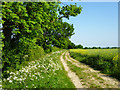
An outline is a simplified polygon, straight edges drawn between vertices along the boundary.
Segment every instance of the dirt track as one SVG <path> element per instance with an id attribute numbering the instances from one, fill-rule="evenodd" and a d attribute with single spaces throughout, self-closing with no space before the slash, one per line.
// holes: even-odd
<path id="1" fill-rule="evenodd" d="M 81 83 L 80 82 L 79 78 L 75 73 L 71 71 L 69 67 L 68 68 L 67 64 L 63 58 L 64 53 L 63 53 L 60 58 L 62 63 L 63 63 L 63 65 L 65 69 L 68 73 L 68 76 L 71 80 L 77 89 L 78 88 L 83 88 Z"/>
<path id="2" fill-rule="evenodd" d="M 62 63 L 63 63 L 63 65 L 65 69 L 68 73 L 68 76 L 71 80 L 77 89 L 78 88 L 91 88 L 92 83 L 93 84 L 97 84 L 95 85 L 100 87 L 98 88 L 118 88 L 118 85 L 120 82 L 117 80 L 108 76 L 108 75 L 100 73 L 100 71 L 95 70 L 87 65 L 84 64 L 79 62 L 79 61 L 76 60 L 71 58 L 68 52 L 64 52 L 61 56 L 60 58 Z M 67 62 L 73 63 L 71 64 L 73 65 L 82 69 L 83 69 L 82 73 L 86 75 L 84 77 L 82 81 L 81 76 L 83 75 L 77 75 L 76 72 L 73 72 L 68 65 Z M 65 55 L 65 57 L 63 60 L 63 56 Z M 86 76 L 87 75 L 89 76 Z"/>

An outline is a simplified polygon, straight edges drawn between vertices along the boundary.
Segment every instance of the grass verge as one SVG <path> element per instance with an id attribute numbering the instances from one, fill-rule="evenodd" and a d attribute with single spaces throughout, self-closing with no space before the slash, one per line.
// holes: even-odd
<path id="1" fill-rule="evenodd" d="M 7 71 L 10 75 L 11 76 L 6 79 L 3 79 L 2 86 L 4 88 L 75 88 L 69 77 L 68 78 L 67 73 L 64 69 L 62 64 L 60 60 L 60 55 L 64 52 L 62 51 L 55 51 L 57 52 L 53 52 L 38 60 L 35 60 L 28 63 L 29 65 L 22 67 L 23 68 L 18 71 L 12 72 Z"/>

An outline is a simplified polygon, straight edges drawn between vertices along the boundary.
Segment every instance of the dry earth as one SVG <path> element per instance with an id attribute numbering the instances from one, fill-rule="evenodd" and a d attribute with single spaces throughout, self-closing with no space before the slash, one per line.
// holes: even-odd
<path id="1" fill-rule="evenodd" d="M 60 58 L 61 62 L 62 62 L 65 69 L 68 73 L 68 76 L 71 80 L 77 89 L 78 88 L 83 88 L 81 83 L 80 82 L 79 78 L 75 73 L 71 71 L 69 67 L 68 68 L 67 64 L 63 58 L 64 53 L 63 53 Z"/>

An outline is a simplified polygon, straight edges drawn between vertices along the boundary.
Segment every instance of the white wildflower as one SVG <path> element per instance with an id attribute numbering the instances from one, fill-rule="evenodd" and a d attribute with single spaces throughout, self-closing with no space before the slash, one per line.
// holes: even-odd
<path id="1" fill-rule="evenodd" d="M 28 69 L 25 71 L 28 72 Z"/>
<path id="2" fill-rule="evenodd" d="M 23 80 L 26 80 L 26 78 L 23 78 Z"/>
<path id="3" fill-rule="evenodd" d="M 18 78 L 16 77 L 13 78 L 14 80 Z"/>
<path id="4" fill-rule="evenodd" d="M 9 80 L 10 83 L 12 83 L 12 80 Z"/>
<path id="5" fill-rule="evenodd" d="M 24 72 L 26 70 L 21 70 L 21 72 Z"/>
<path id="6" fill-rule="evenodd" d="M 31 78 L 31 80 L 35 80 L 33 79 Z"/>
<path id="7" fill-rule="evenodd" d="M 20 79 L 17 80 L 22 81 L 21 77 Z"/>
<path id="8" fill-rule="evenodd" d="M 3 81 L 6 81 L 6 79 L 3 79 Z"/>
<path id="9" fill-rule="evenodd" d="M 10 76 L 9 78 L 6 79 L 9 80 L 10 80 Z"/>
<path id="10" fill-rule="evenodd" d="M 34 86 L 34 84 L 31 85 Z"/>
<path id="11" fill-rule="evenodd" d="M 10 72 L 10 74 L 16 74 L 14 72 Z"/>
<path id="12" fill-rule="evenodd" d="M 16 73 L 17 74 L 19 74 L 18 70 Z"/>
<path id="13" fill-rule="evenodd" d="M 24 55 L 23 57 L 24 59 L 28 57 L 28 55 Z"/>

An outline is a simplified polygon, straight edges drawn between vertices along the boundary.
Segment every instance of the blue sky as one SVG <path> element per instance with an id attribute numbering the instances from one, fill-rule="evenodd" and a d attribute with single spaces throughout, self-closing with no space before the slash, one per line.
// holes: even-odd
<path id="1" fill-rule="evenodd" d="M 59 0 L 62 2 L 119 2 L 120 0 Z"/>
<path id="2" fill-rule="evenodd" d="M 70 17 L 70 19 L 69 20 L 65 19 L 62 20 L 64 21 L 74 25 L 75 31 L 74 29 L 75 34 L 72 36 L 70 40 L 77 45 L 80 44 L 84 46 L 91 47 L 95 46 L 106 47 L 110 46 L 108 47 L 118 46 L 118 3 L 116 2 L 76 2 L 79 7 L 80 4 L 83 8 L 82 13 L 75 17 Z M 74 2 L 63 2 L 63 3 L 68 5 L 76 3 Z"/>

